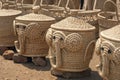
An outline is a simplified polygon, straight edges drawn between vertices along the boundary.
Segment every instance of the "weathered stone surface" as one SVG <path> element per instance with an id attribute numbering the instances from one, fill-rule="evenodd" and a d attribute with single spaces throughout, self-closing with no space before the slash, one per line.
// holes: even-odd
<path id="1" fill-rule="evenodd" d="M 38 66 L 46 66 L 47 62 L 45 58 L 46 57 L 33 57 L 32 60 L 33 63 Z"/>
<path id="2" fill-rule="evenodd" d="M 51 74 L 55 76 L 62 77 L 68 79 L 76 78 L 89 77 L 91 74 L 91 69 L 88 69 L 84 71 L 80 72 L 67 72 L 63 71 L 65 72 L 57 70 L 53 68 L 51 70 Z"/>
<path id="3" fill-rule="evenodd" d="M 13 60 L 15 63 L 26 63 L 27 61 L 27 57 L 21 56 L 23 55 L 15 54 L 14 53 Z"/>
<path id="4" fill-rule="evenodd" d="M 14 51 L 12 50 L 7 50 L 3 53 L 3 57 L 8 60 L 12 60 L 13 59 Z"/>

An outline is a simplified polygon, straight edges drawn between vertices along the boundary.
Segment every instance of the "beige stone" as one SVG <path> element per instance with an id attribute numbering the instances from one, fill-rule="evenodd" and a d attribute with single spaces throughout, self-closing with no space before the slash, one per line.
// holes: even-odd
<path id="1" fill-rule="evenodd" d="M 39 56 L 43 57 L 48 55 L 48 47 L 46 42 L 45 41 L 45 35 L 47 30 L 50 26 L 52 24 L 55 22 L 55 19 L 51 17 L 41 14 L 33 13 L 31 13 L 29 14 L 17 17 L 16 18 L 15 22 L 14 20 L 14 25 L 15 33 L 18 37 L 18 39 L 19 40 L 15 41 L 15 46 L 18 52 L 22 55 L 30 57 L 37 57 L 35 56 L 39 57 L 37 56 L 41 57 Z"/>
<path id="2" fill-rule="evenodd" d="M 98 66 L 97 64 L 97 68 L 99 73 L 103 78 L 103 79 L 108 80 L 119 80 L 120 78 L 120 25 L 116 25 L 118 26 L 115 26 L 112 28 L 105 30 L 101 32 L 100 37 L 96 44 L 95 50 L 95 54 L 96 52 L 100 58 L 100 62 Z"/>
<path id="3" fill-rule="evenodd" d="M 52 67 L 63 72 L 65 71 L 72 72 L 81 72 L 89 68 L 89 63 L 92 58 L 93 51 L 95 42 L 95 27 L 78 18 L 74 17 L 69 17 L 59 22 L 52 25 L 50 29 L 48 29 L 46 36 L 46 40 L 49 46 L 49 56 Z"/>

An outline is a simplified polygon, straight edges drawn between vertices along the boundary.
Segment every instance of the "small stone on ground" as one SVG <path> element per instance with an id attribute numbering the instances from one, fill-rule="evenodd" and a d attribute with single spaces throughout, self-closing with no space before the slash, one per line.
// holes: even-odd
<path id="1" fill-rule="evenodd" d="M 14 51 L 12 50 L 7 50 L 3 53 L 3 57 L 8 60 L 12 60 L 13 59 Z"/>

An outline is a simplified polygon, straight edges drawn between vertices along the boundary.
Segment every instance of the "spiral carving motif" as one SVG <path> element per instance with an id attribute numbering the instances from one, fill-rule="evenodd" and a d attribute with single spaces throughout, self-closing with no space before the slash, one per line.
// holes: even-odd
<path id="1" fill-rule="evenodd" d="M 65 39 L 65 45 L 66 49 L 72 52 L 75 52 L 81 49 L 82 43 L 82 39 L 81 35 L 80 35 L 77 33 L 71 33 L 73 34 L 69 34 Z"/>
<path id="2" fill-rule="evenodd" d="M 35 23 L 30 23 L 32 24 L 29 24 L 25 30 L 25 36 L 31 39 L 36 39 L 43 38 L 45 32 L 43 31 L 45 30 L 42 30 L 39 24 Z"/>
<path id="3" fill-rule="evenodd" d="M 116 49 L 114 53 L 113 60 L 118 64 L 120 64 L 120 47 Z"/>

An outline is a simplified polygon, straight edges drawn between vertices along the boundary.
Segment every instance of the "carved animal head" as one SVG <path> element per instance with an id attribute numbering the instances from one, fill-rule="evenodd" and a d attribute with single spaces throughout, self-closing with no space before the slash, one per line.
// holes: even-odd
<path id="1" fill-rule="evenodd" d="M 96 44 L 98 45 L 96 46 L 97 50 L 96 48 L 97 52 L 96 50 L 97 54 L 101 55 L 100 56 L 100 59 L 101 63 L 99 67 L 100 67 L 100 72 L 99 70 L 100 75 L 104 78 L 109 78 L 110 71 L 110 67 L 113 66 L 114 67 L 118 65 L 119 63 L 120 65 L 120 48 L 116 48 L 111 42 L 107 41 L 100 42 L 100 38 L 99 40 Z"/>
<path id="2" fill-rule="evenodd" d="M 104 56 L 108 57 L 109 60 L 113 60 L 114 50 L 115 52 L 115 47 L 112 43 L 105 41 L 106 42 L 102 42 L 100 49 L 100 52 L 102 56 L 106 55 Z"/>
<path id="3" fill-rule="evenodd" d="M 60 47 L 61 48 L 65 47 L 64 46 L 65 34 L 64 33 L 60 31 L 55 31 L 57 32 L 54 32 L 52 37 L 53 45 L 55 45 L 57 43 Z"/>

